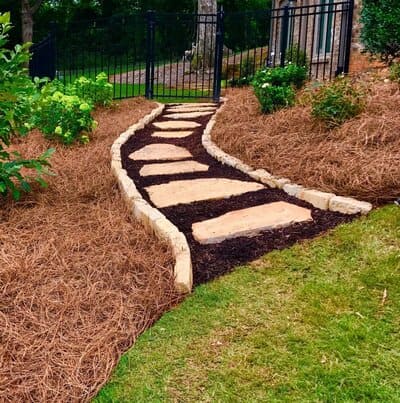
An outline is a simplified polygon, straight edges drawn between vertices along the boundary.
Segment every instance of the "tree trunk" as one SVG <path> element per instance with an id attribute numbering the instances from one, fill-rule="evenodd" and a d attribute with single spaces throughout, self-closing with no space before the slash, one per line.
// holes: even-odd
<path id="1" fill-rule="evenodd" d="M 31 10 L 31 7 L 29 3 L 29 0 L 22 0 L 21 5 L 21 11 L 22 33 L 22 42 L 24 43 L 28 42 L 32 42 L 33 36 L 33 14 Z"/>
<path id="2" fill-rule="evenodd" d="M 197 36 L 197 63 L 199 64 L 198 68 L 209 69 L 213 68 L 214 64 L 216 40 L 216 28 L 217 0 L 198 0 L 198 8 L 199 20 Z"/>
<path id="3" fill-rule="evenodd" d="M 37 0 L 32 6 L 29 0 L 21 0 L 21 11 L 22 33 L 22 39 L 23 43 L 32 42 L 33 38 L 34 15 L 39 8 L 43 1 L 44 0 Z"/>

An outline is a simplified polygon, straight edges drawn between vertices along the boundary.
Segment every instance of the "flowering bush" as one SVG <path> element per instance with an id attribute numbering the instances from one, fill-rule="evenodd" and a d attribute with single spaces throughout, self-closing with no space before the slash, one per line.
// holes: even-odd
<path id="1" fill-rule="evenodd" d="M 258 71 L 256 74 L 252 83 L 254 88 L 255 93 L 260 103 L 262 112 L 265 113 L 271 113 L 279 109 L 293 105 L 295 100 L 295 88 L 300 88 L 304 85 L 307 75 L 307 69 L 293 64 L 290 64 L 285 67 L 270 68 Z"/>
<path id="2" fill-rule="evenodd" d="M 333 128 L 342 124 L 347 120 L 356 116 L 363 110 L 363 101 L 362 96 L 353 86 L 349 80 L 343 77 L 339 77 L 336 81 L 322 86 L 312 97 L 312 116 L 319 120 L 323 121 L 329 128 Z"/>
<path id="3" fill-rule="evenodd" d="M 307 78 L 307 69 L 304 67 L 298 66 L 294 64 L 289 64 L 283 68 L 281 67 L 269 68 L 261 70 L 256 73 L 253 81 L 253 85 L 257 87 L 265 83 L 268 83 L 274 86 L 289 86 L 293 85 L 299 90 L 304 84 Z"/>
<path id="4" fill-rule="evenodd" d="M 92 118 L 91 113 L 94 105 L 81 99 L 75 95 L 66 95 L 59 91 L 48 94 L 49 88 L 45 86 L 42 90 L 43 96 L 40 103 L 39 111 L 36 118 L 36 125 L 44 134 L 47 138 L 51 139 L 56 138 L 64 144 L 69 145 L 77 141 L 79 141 L 84 144 L 89 142 L 89 133 L 95 128 L 97 124 Z"/>
<path id="5" fill-rule="evenodd" d="M 293 105 L 295 100 L 295 93 L 294 89 L 290 86 L 273 86 L 269 83 L 265 83 L 260 86 L 255 88 L 255 93 L 260 103 L 261 107 L 261 111 L 264 113 L 271 113 L 279 109 Z"/>
<path id="6" fill-rule="evenodd" d="M 35 180 L 42 186 L 47 186 L 42 177 L 51 172 L 47 169 L 50 165 L 48 160 L 54 150 L 49 150 L 36 159 L 23 159 L 20 154 L 8 152 L 6 148 L 11 142 L 12 135 L 27 135 L 32 126 L 32 121 L 40 95 L 37 89 L 40 80 L 33 82 L 29 79 L 25 66 L 29 59 L 29 44 L 17 45 L 13 50 L 7 49 L 9 32 L 12 27 L 10 23 L 10 13 L 0 14 L 0 195 L 5 196 L 10 193 L 14 199 L 19 199 L 22 191 L 31 191 L 30 181 Z M 21 171 L 24 167 L 35 172 L 34 176 L 22 175 Z"/>
<path id="7" fill-rule="evenodd" d="M 67 93 L 70 95 L 76 95 L 80 98 L 89 101 L 95 105 L 103 106 L 107 106 L 111 105 L 113 98 L 113 85 L 108 82 L 108 76 L 104 72 L 97 75 L 95 80 L 89 79 L 91 78 L 81 77 L 75 80 L 73 84 L 67 88 Z"/>

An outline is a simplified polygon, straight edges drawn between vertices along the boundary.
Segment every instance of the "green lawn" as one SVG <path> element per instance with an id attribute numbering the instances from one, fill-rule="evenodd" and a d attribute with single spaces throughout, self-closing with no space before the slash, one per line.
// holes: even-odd
<path id="1" fill-rule="evenodd" d="M 350 224 L 339 227 L 328 235 L 315 240 L 299 244 L 287 250 L 270 253 L 263 258 L 213 282 L 199 287 L 179 307 L 163 316 L 155 326 L 143 334 L 132 349 L 124 356 L 109 382 L 96 398 L 95 402 L 298 402 L 338 402 L 371 401 L 400 402 L 400 207 L 388 206 Z"/>

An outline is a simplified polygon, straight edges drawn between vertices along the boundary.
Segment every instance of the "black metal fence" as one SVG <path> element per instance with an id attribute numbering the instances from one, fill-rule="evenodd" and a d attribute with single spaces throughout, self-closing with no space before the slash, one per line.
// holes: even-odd
<path id="1" fill-rule="evenodd" d="M 80 76 L 94 77 L 101 72 L 105 72 L 114 86 L 114 97 L 118 99 L 139 96 L 162 98 L 202 98 L 219 99 L 221 88 L 246 84 L 258 69 L 295 63 L 308 66 L 310 78 L 329 79 L 339 74 L 348 72 L 354 0 L 342 1 L 323 1 L 318 5 L 295 7 L 288 6 L 278 9 L 231 13 L 225 13 L 221 10 L 214 15 L 149 12 L 73 24 L 58 30 L 33 48 L 31 75 L 56 77 L 66 84 Z"/>

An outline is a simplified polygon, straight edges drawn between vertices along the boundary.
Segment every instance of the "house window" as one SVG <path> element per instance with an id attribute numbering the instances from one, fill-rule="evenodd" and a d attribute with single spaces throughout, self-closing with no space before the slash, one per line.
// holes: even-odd
<path id="1" fill-rule="evenodd" d="M 317 54 L 323 54 L 330 53 L 332 49 L 333 28 L 334 10 L 334 6 L 331 2 L 331 0 L 321 0 L 320 6 L 315 10 L 320 13 L 317 18 L 316 31 L 316 38 L 315 49 Z"/>

